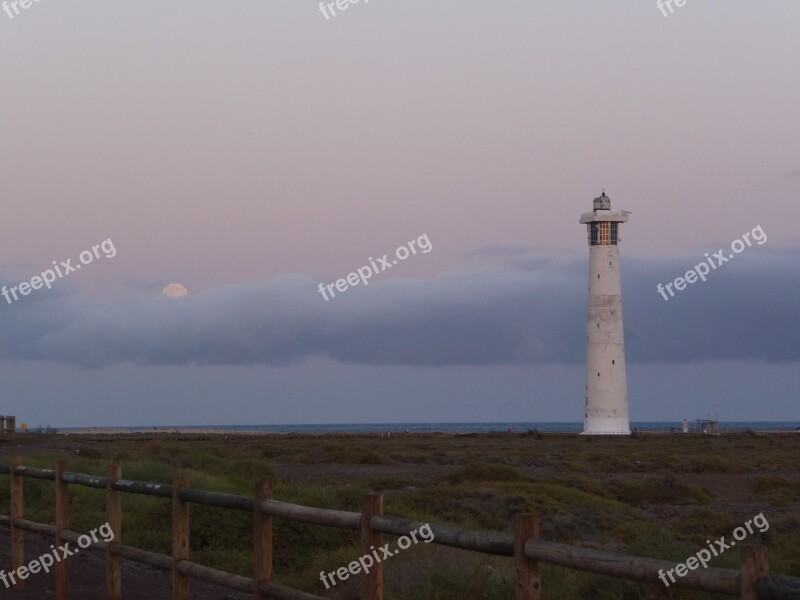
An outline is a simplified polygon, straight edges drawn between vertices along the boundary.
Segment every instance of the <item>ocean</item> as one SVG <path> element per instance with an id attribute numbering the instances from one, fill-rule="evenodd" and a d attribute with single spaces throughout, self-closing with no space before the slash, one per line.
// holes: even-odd
<path id="1" fill-rule="evenodd" d="M 520 432 L 536 429 L 542 432 L 567 432 L 580 433 L 583 429 L 583 422 L 520 422 L 504 421 L 487 423 L 386 423 L 338 424 L 278 424 L 256 425 L 190 425 L 129 426 L 135 430 L 153 430 L 178 429 L 183 432 L 195 430 L 244 431 L 298 433 L 324 433 L 328 432 L 367 433 L 403 432 L 422 433 L 442 432 L 446 433 L 505 432 L 509 430 Z M 725 422 L 720 421 L 719 430 L 723 432 L 729 432 L 749 430 L 766 432 L 771 431 L 790 431 L 800 428 L 800 421 L 766 422 L 759 421 Z M 631 422 L 631 430 L 638 429 L 642 431 L 668 431 L 672 428 L 681 431 L 682 422 Z M 697 430 L 697 421 L 689 421 L 690 430 Z M 58 428 L 62 432 L 88 428 Z M 99 429 L 115 429 L 124 430 L 130 427 L 103 427 Z"/>

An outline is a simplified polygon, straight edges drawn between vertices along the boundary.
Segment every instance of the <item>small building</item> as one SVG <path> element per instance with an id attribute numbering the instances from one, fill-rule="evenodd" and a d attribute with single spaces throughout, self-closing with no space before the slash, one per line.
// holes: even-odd
<path id="1" fill-rule="evenodd" d="M 697 419 L 698 427 L 699 431 L 704 434 L 719 435 L 718 419 L 712 419 Z"/>
<path id="2" fill-rule="evenodd" d="M 0 438 L 7 440 L 14 439 L 14 435 L 16 430 L 16 418 L 13 416 L 0 416 Z"/>

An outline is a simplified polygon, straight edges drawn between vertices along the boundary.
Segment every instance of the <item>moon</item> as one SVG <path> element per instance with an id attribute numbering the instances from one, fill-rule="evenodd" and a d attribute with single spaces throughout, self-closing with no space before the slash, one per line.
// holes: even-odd
<path id="1" fill-rule="evenodd" d="M 162 291 L 163 295 L 169 298 L 178 298 L 183 297 L 188 295 L 188 291 L 185 286 L 179 283 L 171 283 L 165 287 Z"/>

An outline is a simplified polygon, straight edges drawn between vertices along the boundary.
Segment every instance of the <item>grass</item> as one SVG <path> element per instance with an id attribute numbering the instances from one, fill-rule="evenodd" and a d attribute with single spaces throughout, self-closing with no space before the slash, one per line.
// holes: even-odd
<path id="1" fill-rule="evenodd" d="M 482 434 L 478 436 L 397 436 L 390 438 L 267 438 L 255 441 L 174 442 L 170 441 L 91 443 L 55 438 L 62 448 L 33 444 L 23 450 L 25 465 L 52 468 L 55 459 L 70 456 L 70 471 L 102 475 L 108 463 L 117 462 L 125 478 L 170 484 L 174 471 L 187 472 L 193 488 L 252 496 L 256 482 L 272 480 L 276 499 L 317 507 L 359 511 L 363 496 L 370 491 L 384 492 L 386 514 L 476 530 L 508 532 L 513 515 L 524 512 L 539 514 L 544 539 L 679 562 L 706 546 L 705 540 L 727 534 L 762 510 L 771 527 L 749 541 L 768 544 L 772 572 L 800 575 L 796 544 L 800 531 L 800 485 L 796 472 L 800 438 L 749 436 L 641 436 L 629 439 L 580 438 L 576 436 Z M 386 566 L 386 594 L 394 600 L 429 599 L 503 599 L 514 597 L 514 561 L 433 545 L 421 544 L 392 558 Z M 277 582 L 332 598 L 348 598 L 357 593 L 358 581 L 352 579 L 325 591 L 318 572 L 336 570 L 361 556 L 358 532 L 274 519 L 275 569 Z M 193 505 L 191 521 L 192 560 L 246 576 L 252 571 L 252 514 Z M 544 598 L 650 599 L 665 598 L 693 600 L 710 596 L 544 566 L 543 574 Z M 171 543 L 171 505 L 164 499 L 127 494 L 123 498 L 124 543 L 168 555 Z M 103 491 L 72 485 L 73 529 L 87 531 L 106 521 Z M 53 483 L 25 479 L 25 517 L 35 521 L 53 524 Z M 0 475 L 0 513 L 8 513 L 8 478 Z M 713 566 L 737 567 L 739 555 L 732 552 L 715 559 Z"/>

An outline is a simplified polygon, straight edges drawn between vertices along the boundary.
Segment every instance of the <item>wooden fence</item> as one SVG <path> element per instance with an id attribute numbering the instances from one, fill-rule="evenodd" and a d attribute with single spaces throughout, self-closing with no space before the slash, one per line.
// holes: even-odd
<path id="1" fill-rule="evenodd" d="M 249 594 L 255 599 L 270 598 L 277 600 L 325 600 L 317 596 L 273 583 L 273 521 L 275 517 L 313 524 L 361 531 L 363 555 L 382 544 L 382 535 L 404 536 L 426 524 L 383 514 L 383 498 L 379 493 L 365 496 L 362 512 L 321 509 L 272 500 L 271 483 L 257 484 L 253 497 L 191 489 L 186 474 L 174 474 L 172 485 L 122 479 L 119 465 L 109 466 L 105 477 L 69 472 L 67 460 L 57 460 L 55 470 L 26 467 L 16 455 L 8 465 L 0 464 L 0 474 L 10 477 L 10 516 L 0 516 L 0 524 L 10 527 L 12 570 L 25 566 L 24 531 L 53 537 L 55 546 L 90 539 L 69 529 L 70 512 L 69 485 L 78 485 L 106 491 L 107 521 L 114 536 L 112 542 L 94 541 L 87 547 L 105 554 L 107 565 L 107 599 L 121 600 L 121 558 L 172 572 L 173 600 L 189 600 L 189 579 L 197 579 Z M 539 539 L 539 520 L 534 515 L 520 514 L 512 522 L 512 535 L 480 532 L 430 524 L 436 544 L 492 555 L 513 557 L 516 568 L 515 600 L 540 600 L 541 594 L 540 564 L 545 563 L 596 574 L 663 585 L 658 572 L 676 568 L 673 562 L 586 549 Z M 189 504 L 198 504 L 253 513 L 254 527 L 253 553 L 254 565 L 252 577 L 239 576 L 190 562 Z M 800 597 L 800 577 L 769 576 L 766 549 L 762 546 L 745 546 L 741 570 L 710 568 L 690 572 L 671 585 L 740 597 L 747 600 L 786 600 Z M 123 493 L 141 494 L 169 499 L 173 507 L 173 544 L 171 557 L 122 544 L 121 499 Z M 23 484 L 25 478 L 55 481 L 55 527 L 23 519 Z M 383 563 L 377 563 L 372 571 L 363 577 L 362 600 L 383 600 Z M 68 561 L 56 562 L 54 600 L 67 600 L 69 594 Z M 16 587 L 22 587 L 26 581 L 16 578 Z"/>

